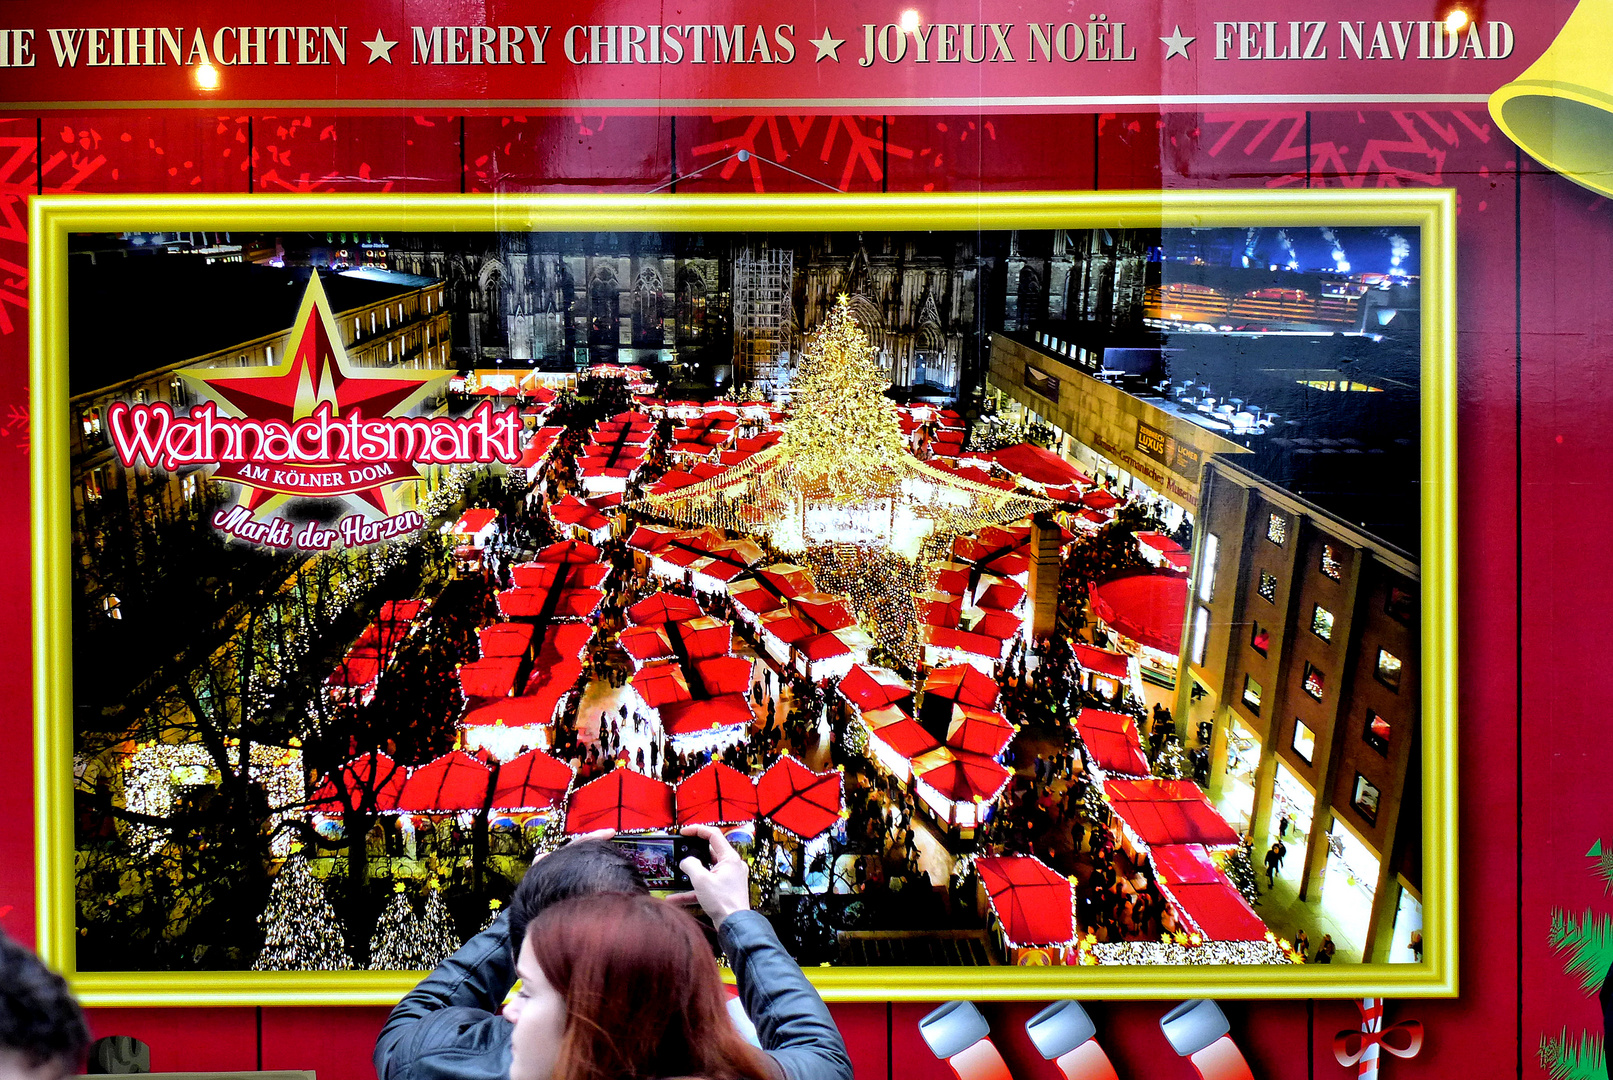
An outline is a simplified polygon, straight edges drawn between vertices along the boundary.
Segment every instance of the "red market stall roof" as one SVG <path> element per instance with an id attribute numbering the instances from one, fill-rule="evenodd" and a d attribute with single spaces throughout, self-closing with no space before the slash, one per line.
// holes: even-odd
<path id="1" fill-rule="evenodd" d="M 692 598 L 664 592 L 658 592 L 636 603 L 627 609 L 628 618 L 636 625 L 652 625 L 698 618 L 704 614 L 698 603 Z"/>
<path id="2" fill-rule="evenodd" d="M 1188 596 L 1188 583 L 1186 578 L 1173 574 L 1138 574 L 1118 578 L 1090 587 L 1093 614 L 1118 633 L 1143 645 L 1173 655 L 1179 652 Z"/>
<path id="3" fill-rule="evenodd" d="M 896 722 L 884 725 L 873 731 L 871 737 L 878 739 L 901 757 L 911 760 L 940 748 L 940 744 L 924 727 L 915 720 L 906 717 Z"/>
<path id="4" fill-rule="evenodd" d="M 482 531 L 495 521 L 498 511 L 488 508 L 466 510 L 453 528 L 454 534 L 472 535 Z"/>
<path id="5" fill-rule="evenodd" d="M 618 644 L 638 665 L 652 661 L 673 659 L 676 654 L 664 629 L 660 625 L 630 626 L 618 634 Z"/>
<path id="6" fill-rule="evenodd" d="M 502 764 L 496 777 L 492 807 L 497 810 L 512 811 L 532 811 L 552 808 L 565 796 L 574 776 L 571 765 L 541 750 L 530 750 Z"/>
<path id="7" fill-rule="evenodd" d="M 557 699 L 540 694 L 523 694 L 518 696 L 475 699 L 461 719 L 461 727 L 533 727 L 553 723 Z"/>
<path id="8" fill-rule="evenodd" d="M 820 661 L 851 654 L 852 650 L 833 633 L 820 633 L 799 641 L 797 645 L 803 655 L 810 661 Z"/>
<path id="9" fill-rule="evenodd" d="M 902 702 L 913 698 L 913 689 L 899 675 L 887 669 L 858 664 L 853 666 L 840 682 L 838 688 L 840 693 L 860 710 L 864 711 Z"/>
<path id="10" fill-rule="evenodd" d="M 1190 924 L 1207 939 L 1218 941 L 1263 941 L 1268 928 L 1202 846 L 1194 844 L 1153 847 L 1150 854 L 1158 880 Z"/>
<path id="11" fill-rule="evenodd" d="M 1093 480 L 1061 456 L 1047 449 L 1028 443 L 1024 443 L 998 450 L 992 454 L 992 458 L 1005 469 L 1042 486 L 1059 486 L 1073 484 L 1090 484 Z"/>
<path id="12" fill-rule="evenodd" d="M 406 781 L 406 770 L 386 754 L 377 751 L 363 755 L 344 764 L 337 772 L 344 792 L 338 793 L 336 783 L 327 775 L 310 800 L 313 809 L 331 813 L 340 813 L 351 810 L 389 811 L 396 809 L 398 795 Z"/>
<path id="13" fill-rule="evenodd" d="M 976 599 L 976 606 L 983 609 L 993 609 L 1006 612 L 1014 610 L 1027 596 L 1025 589 L 1015 582 L 1008 581 L 993 584 L 983 591 Z"/>
<path id="14" fill-rule="evenodd" d="M 648 664 L 638 670 L 630 679 L 631 685 L 648 707 L 659 710 L 672 703 L 692 700 L 692 695 L 681 666 L 675 661 Z"/>
<path id="15" fill-rule="evenodd" d="M 1208 846 L 1224 846 L 1238 843 L 1238 834 L 1213 807 L 1196 784 L 1188 780 L 1142 780 L 1108 779 L 1104 783 L 1105 792 L 1113 810 L 1146 845 L 1201 844 Z"/>
<path id="16" fill-rule="evenodd" d="M 764 587 L 756 586 L 743 588 L 731 594 L 733 601 L 739 606 L 756 615 L 761 615 L 782 609 L 786 602 Z"/>
<path id="17" fill-rule="evenodd" d="M 1014 726 L 1001 714 L 954 703 L 953 717 L 949 724 L 946 743 L 954 749 L 995 758 L 1002 754 L 1017 732 Z"/>
<path id="18" fill-rule="evenodd" d="M 1149 763 L 1143 752 L 1138 729 L 1134 718 L 1125 714 L 1092 709 L 1082 709 L 1076 718 L 1076 728 L 1086 749 L 1098 767 L 1108 773 L 1130 776 L 1145 777 L 1149 775 Z"/>
<path id="19" fill-rule="evenodd" d="M 546 588 L 559 582 L 562 587 L 596 589 L 610 576 L 610 567 L 600 563 L 578 564 L 530 561 L 517 564 L 511 568 L 512 584 L 518 588 Z"/>
<path id="20" fill-rule="evenodd" d="M 555 521 L 594 532 L 609 527 L 609 521 L 593 507 L 572 495 L 568 495 L 551 505 L 550 515 Z"/>
<path id="21" fill-rule="evenodd" d="M 397 808 L 405 812 L 450 813 L 480 809 L 486 802 L 491 771 L 486 765 L 463 751 L 453 751 L 412 770 L 398 797 Z"/>
<path id="22" fill-rule="evenodd" d="M 703 699 L 672 701 L 659 708 L 661 728 L 670 736 L 679 737 L 725 728 L 751 725 L 755 718 L 746 699 L 738 693 L 729 693 Z"/>
<path id="23" fill-rule="evenodd" d="M 941 747 L 914 758 L 912 763 L 914 775 L 934 789 L 944 798 L 953 802 L 992 801 L 1013 776 L 1008 769 L 989 757 Z"/>
<path id="24" fill-rule="evenodd" d="M 674 825 L 673 790 L 667 783 L 623 767 L 570 792 L 565 830 L 572 835 L 612 827 L 621 832 L 665 829 Z"/>
<path id="25" fill-rule="evenodd" d="M 876 732 L 887 726 L 911 719 L 910 714 L 901 706 L 895 704 L 874 709 L 870 709 L 863 712 L 861 719 L 870 730 Z"/>
<path id="26" fill-rule="evenodd" d="M 491 659 L 526 656 L 532 649 L 532 635 L 538 631 L 530 622 L 495 622 L 476 631 L 477 642 L 481 643 L 482 659 Z"/>
<path id="27" fill-rule="evenodd" d="M 383 602 L 377 617 L 379 622 L 412 622 L 420 616 L 426 605 L 426 601 L 420 599 L 398 600 L 394 599 Z"/>
<path id="28" fill-rule="evenodd" d="M 1106 677 L 1123 681 L 1129 677 L 1129 661 L 1126 654 L 1102 649 L 1090 645 L 1075 643 L 1073 649 L 1078 665 L 1084 670 Z"/>
<path id="29" fill-rule="evenodd" d="M 932 694 L 959 703 L 988 710 L 994 708 L 997 702 L 999 687 L 992 678 L 971 665 L 964 664 L 937 668 L 931 671 L 924 687 L 926 697 Z"/>
<path id="30" fill-rule="evenodd" d="M 801 619 L 784 610 L 770 614 L 761 620 L 761 628 L 767 633 L 775 637 L 786 645 L 794 645 L 812 636 L 814 631 Z"/>
<path id="31" fill-rule="evenodd" d="M 1135 534 L 1136 541 L 1141 545 L 1157 551 L 1162 554 L 1179 553 L 1185 550 L 1177 542 L 1165 534 L 1154 532 L 1140 532 Z"/>
<path id="32" fill-rule="evenodd" d="M 1066 945 L 1075 939 L 1074 888 L 1069 880 L 1059 875 L 1039 859 L 1031 856 L 984 856 L 977 859 L 975 865 L 1005 937 L 1012 947 Z"/>
<path id="33" fill-rule="evenodd" d="M 681 648 L 682 653 L 691 660 L 701 660 L 722 656 L 729 653 L 732 641 L 732 625 L 707 615 L 702 614 L 697 617 L 667 624 L 669 634 Z"/>
<path id="34" fill-rule="evenodd" d="M 856 616 L 851 612 L 847 598 L 838 595 L 819 592 L 796 597 L 791 603 L 797 613 L 809 619 L 823 631 L 834 631 L 857 625 Z"/>
<path id="35" fill-rule="evenodd" d="M 809 572 L 795 564 L 777 564 L 757 571 L 757 579 L 779 596 L 790 599 L 818 591 Z"/>
<path id="36" fill-rule="evenodd" d="M 1084 506 L 1093 510 L 1109 510 L 1121 504 L 1121 499 L 1105 489 L 1098 489 L 1083 496 L 1081 501 Z"/>
<path id="37" fill-rule="evenodd" d="M 378 658 L 373 652 L 368 654 L 355 651 L 339 662 L 336 669 L 325 679 L 325 685 L 333 687 L 362 687 L 374 682 L 378 679 L 380 672 L 380 663 Z"/>
<path id="38" fill-rule="evenodd" d="M 458 673 L 461 690 L 467 698 L 496 698 L 512 695 L 522 662 L 521 656 L 500 656 L 475 661 L 462 665 Z"/>
<path id="39" fill-rule="evenodd" d="M 765 771 L 757 781 L 758 815 L 802 839 L 811 839 L 825 833 L 836 824 L 842 811 L 842 775 L 837 771 L 814 773 L 798 760 L 786 754 Z"/>
<path id="40" fill-rule="evenodd" d="M 538 642 L 531 675 L 521 695 L 511 698 L 501 698 L 486 702 L 468 712 L 460 723 L 465 726 L 491 725 L 516 726 L 552 723 L 562 695 L 573 689 L 583 669 L 580 657 L 592 636 L 592 628 L 582 623 L 564 623 L 544 628 Z"/>
<path id="41" fill-rule="evenodd" d="M 499 592 L 496 597 L 499 612 L 508 619 L 541 618 L 548 607 L 552 588 L 522 588 L 518 587 Z M 603 590 L 583 588 L 560 588 L 549 614 L 554 619 L 576 619 L 587 618 L 604 602 Z"/>
<path id="42" fill-rule="evenodd" d="M 571 540 L 550 545 L 538 552 L 533 561 L 540 563 L 563 563 L 576 564 L 595 563 L 599 561 L 600 551 L 598 547 L 581 541 Z"/>
<path id="43" fill-rule="evenodd" d="M 734 824 L 752 821 L 757 816 L 758 805 L 755 787 L 748 775 L 720 762 L 713 762 L 698 770 L 678 785 L 676 791 L 676 823 L 680 826 L 692 824 Z"/>
<path id="44" fill-rule="evenodd" d="M 737 656 L 719 656 L 713 658 L 696 661 L 694 666 L 708 695 L 738 694 L 742 695 L 748 692 L 751 686 L 752 660 Z"/>

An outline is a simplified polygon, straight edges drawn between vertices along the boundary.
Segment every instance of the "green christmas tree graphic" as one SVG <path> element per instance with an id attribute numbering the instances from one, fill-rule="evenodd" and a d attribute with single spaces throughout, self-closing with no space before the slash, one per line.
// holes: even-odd
<path id="1" fill-rule="evenodd" d="M 1577 916 L 1561 909 L 1553 909 L 1549 937 L 1553 949 L 1563 957 L 1565 973 L 1577 978 L 1585 992 L 1599 997 L 1604 1019 L 1604 1035 L 1584 1030 L 1572 1035 L 1565 1027 L 1557 1036 L 1543 1035 L 1538 1050 L 1539 1063 L 1554 1080 L 1608 1080 L 1604 1036 L 1613 1018 L 1613 980 L 1609 980 L 1613 964 L 1613 916 L 1588 910 Z M 1605 851 L 1599 839 L 1586 854 L 1595 863 L 1595 872 L 1609 891 L 1613 893 L 1613 851 Z"/>

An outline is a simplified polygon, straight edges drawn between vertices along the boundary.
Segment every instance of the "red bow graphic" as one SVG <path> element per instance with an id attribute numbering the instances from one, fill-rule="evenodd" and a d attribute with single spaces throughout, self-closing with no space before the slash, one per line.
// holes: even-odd
<path id="1" fill-rule="evenodd" d="M 1382 998 L 1366 998 L 1357 1002 L 1362 1016 L 1361 1031 L 1349 1030 L 1338 1032 L 1334 1041 L 1334 1057 L 1345 1067 L 1359 1063 L 1358 1076 L 1364 1080 L 1376 1080 L 1381 1050 L 1399 1057 L 1408 1058 L 1415 1056 L 1420 1049 L 1424 1033 L 1422 1024 L 1415 1020 L 1399 1022 L 1385 1029 L 1383 1021 L 1384 1003 Z"/>
<path id="2" fill-rule="evenodd" d="M 1366 1032 L 1347 1030 L 1336 1033 L 1333 1046 L 1335 1057 L 1341 1065 L 1348 1066 L 1357 1063 L 1370 1047 L 1380 1045 L 1384 1051 L 1402 1058 L 1410 1058 L 1416 1056 L 1420 1049 L 1424 1034 L 1423 1026 L 1419 1020 L 1408 1020 L 1395 1023 L 1383 1031 L 1370 1031 Z"/>

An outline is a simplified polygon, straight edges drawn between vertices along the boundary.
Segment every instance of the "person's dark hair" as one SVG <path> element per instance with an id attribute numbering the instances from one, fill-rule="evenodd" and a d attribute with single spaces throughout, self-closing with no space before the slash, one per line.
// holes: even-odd
<path id="1" fill-rule="evenodd" d="M 565 1001 L 566 1024 L 551 1080 L 614 1080 L 631 1077 L 699 1077 L 703 1080 L 770 1080 L 765 1056 L 740 1036 L 729 1015 L 717 965 L 701 926 L 682 908 L 644 893 L 610 893 L 561 901 L 535 918 L 528 931 L 532 954 L 544 976 Z"/>
<path id="2" fill-rule="evenodd" d="M 646 888 L 630 856 L 609 841 L 596 839 L 569 843 L 533 863 L 515 889 L 508 906 L 508 929 L 512 954 L 518 954 L 528 926 L 535 917 L 552 904 L 575 897 L 605 892 L 645 892 Z"/>
<path id="3" fill-rule="evenodd" d="M 32 952 L 0 932 L 0 1050 L 18 1053 L 31 1068 L 58 1061 L 76 1068 L 81 1064 L 89 1042 L 89 1032 L 82 1012 L 62 977 L 53 972 Z"/>

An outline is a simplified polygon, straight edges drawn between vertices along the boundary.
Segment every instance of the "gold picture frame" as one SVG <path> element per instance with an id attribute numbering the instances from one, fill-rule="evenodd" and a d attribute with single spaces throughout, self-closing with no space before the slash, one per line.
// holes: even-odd
<path id="1" fill-rule="evenodd" d="M 828 1000 L 1041 999 L 1070 996 L 1115 999 L 1384 997 L 1451 997 L 1458 990 L 1457 793 L 1455 195 L 1451 190 L 1149 191 L 854 195 L 219 195 L 41 196 L 30 206 L 30 380 L 33 412 L 31 513 L 38 946 L 46 961 L 66 974 L 83 1003 L 94 1006 L 392 1004 L 418 980 L 411 972 L 78 972 L 75 963 L 72 749 L 71 609 L 68 371 L 68 239 L 71 234 L 164 231 L 784 231 L 1387 226 L 1418 230 L 1421 238 L 1421 362 L 1422 766 L 1425 949 L 1420 963 L 1274 967 L 814 968 L 808 973 Z"/>

